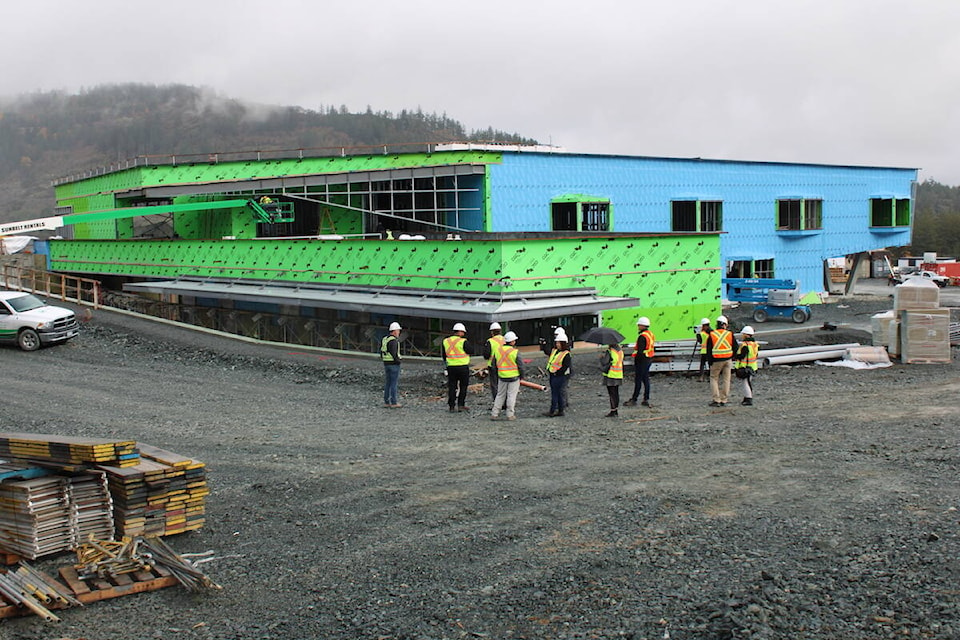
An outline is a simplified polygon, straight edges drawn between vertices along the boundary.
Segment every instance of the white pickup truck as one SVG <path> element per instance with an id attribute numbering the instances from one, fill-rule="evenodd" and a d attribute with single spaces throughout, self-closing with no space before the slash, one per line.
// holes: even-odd
<path id="1" fill-rule="evenodd" d="M 918 278 L 933 282 L 940 287 L 944 287 L 950 284 L 950 278 L 931 271 L 923 270 L 917 272 L 900 275 L 900 283 L 905 282 L 911 279 Z"/>
<path id="2" fill-rule="evenodd" d="M 66 308 L 47 305 L 44 301 L 31 294 L 18 291 L 0 291 L 0 342 L 15 343 L 24 351 L 35 351 L 43 345 L 63 342 L 79 335 L 79 325 L 74 312 Z"/>

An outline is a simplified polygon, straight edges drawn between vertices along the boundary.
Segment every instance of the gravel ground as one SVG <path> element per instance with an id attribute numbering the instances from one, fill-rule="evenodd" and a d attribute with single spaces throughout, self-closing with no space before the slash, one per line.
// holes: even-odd
<path id="1" fill-rule="evenodd" d="M 547 395 L 523 389 L 515 422 L 490 422 L 488 394 L 471 397 L 473 412 L 448 414 L 439 363 L 406 362 L 401 379 L 402 410 L 382 409 L 382 367 L 373 360 L 240 342 L 97 310 L 79 340 L 31 354 L 0 347 L 4 366 L 4 430 L 138 440 L 207 462 L 211 489 L 206 528 L 167 539 L 180 552 L 216 551 L 217 560 L 203 566 L 223 591 L 194 595 L 176 587 L 64 611 L 59 627 L 28 618 L 0 621 L 0 639 L 193 639 L 698 638 L 960 638 L 957 442 L 958 364 L 900 366 L 870 372 L 810 365 L 772 367 L 757 377 L 755 407 L 710 408 L 708 384 L 680 375 L 654 375 L 653 408 L 624 408 L 619 419 L 605 419 L 606 399 L 593 350 L 576 354 L 568 416 L 546 419 Z M 890 307 L 888 298 L 864 295 L 817 309 L 814 322 L 850 323 L 840 330 L 767 338 L 772 348 L 817 340 L 868 342 L 869 315 Z M 40 563 L 51 572 L 71 559 L 65 556 Z M 747 310 L 731 311 L 736 327 L 747 321 Z"/>

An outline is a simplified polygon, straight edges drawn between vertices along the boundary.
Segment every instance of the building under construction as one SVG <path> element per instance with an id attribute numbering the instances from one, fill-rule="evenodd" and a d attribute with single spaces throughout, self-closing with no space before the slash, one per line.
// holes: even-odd
<path id="1" fill-rule="evenodd" d="M 825 290 L 829 259 L 909 242 L 917 169 L 571 154 L 550 148 L 444 144 L 135 158 L 120 164 L 56 181 L 57 209 L 55 217 L 1 227 L 4 233 L 55 227 L 62 237 L 46 242 L 50 270 L 98 279 L 128 306 L 193 323 L 267 339 L 349 349 L 372 350 L 390 322 L 397 319 L 406 329 L 404 348 L 411 353 L 432 353 L 453 322 L 464 322 L 474 339 L 486 337 L 486 324 L 498 320 L 531 344 L 559 323 L 575 334 L 599 322 L 632 337 L 637 315 L 649 316 L 659 339 L 686 339 L 701 317 L 720 313 L 722 276 L 796 279 L 805 291 Z"/>

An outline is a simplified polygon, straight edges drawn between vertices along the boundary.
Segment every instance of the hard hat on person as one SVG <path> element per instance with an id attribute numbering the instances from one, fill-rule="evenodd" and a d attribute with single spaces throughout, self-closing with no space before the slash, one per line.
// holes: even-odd
<path id="1" fill-rule="evenodd" d="M 640 325 L 648 327 L 650 326 L 650 320 L 646 317 L 640 317 L 637 321 L 637 325 L 640 326 Z"/>
<path id="2" fill-rule="evenodd" d="M 516 334 L 512 331 L 508 331 L 505 335 L 504 338 L 505 342 L 509 343 L 510 342 L 516 341 L 518 338 Z"/>
<path id="3" fill-rule="evenodd" d="M 703 325 L 709 325 L 710 323 L 710 322 L 709 318 L 703 318 L 700 323 L 701 327 Z"/>
<path id="4" fill-rule="evenodd" d="M 565 332 L 563 331 L 558 331 L 555 336 L 555 341 L 560 341 L 567 342 L 569 341 L 567 336 Z"/>
<path id="5" fill-rule="evenodd" d="M 458 331 L 465 332 L 466 332 L 466 328 L 463 323 L 456 323 L 453 327 L 452 331 L 456 332 Z"/>
<path id="6" fill-rule="evenodd" d="M 389 326 L 389 331 L 402 330 L 401 325 L 397 322 L 392 322 Z"/>
<path id="7" fill-rule="evenodd" d="M 747 335 L 753 336 L 754 334 L 754 330 L 751 325 L 750 327 L 749 325 L 742 328 L 742 334 Z"/>
<path id="8" fill-rule="evenodd" d="M 494 330 L 498 330 L 502 329 L 501 325 L 497 322 L 493 322 L 489 327 L 489 330 L 493 331 Z"/>
<path id="9" fill-rule="evenodd" d="M 554 334 L 555 336 L 562 333 L 565 333 L 565 330 L 561 327 L 556 327 L 554 331 Z"/>
<path id="10" fill-rule="evenodd" d="M 722 315 L 721 315 L 717 317 L 717 322 L 720 323 L 724 324 L 728 324 L 728 320 L 726 316 Z"/>

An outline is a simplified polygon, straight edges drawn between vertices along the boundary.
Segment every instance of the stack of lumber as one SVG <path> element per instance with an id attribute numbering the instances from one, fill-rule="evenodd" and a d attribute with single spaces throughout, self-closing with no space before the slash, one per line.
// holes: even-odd
<path id="1" fill-rule="evenodd" d="M 53 463 L 63 465 L 108 464 L 124 467 L 135 465 L 139 460 L 135 441 L 117 441 L 105 439 L 85 438 L 43 434 L 16 433 L 2 432 L 0 436 L 0 457 L 8 457 Z"/>
<path id="2" fill-rule="evenodd" d="M 201 528 L 205 520 L 205 496 L 209 494 L 204 463 L 180 455 L 137 442 L 141 459 L 137 465 L 125 467 L 99 466 L 108 475 L 108 482 L 114 503 L 114 519 L 117 536 L 164 536 Z"/>
<path id="3" fill-rule="evenodd" d="M 71 549 L 83 538 L 91 533 L 99 536 L 111 534 L 113 526 L 111 500 L 104 472 L 91 471 L 69 477 L 49 475 L 22 480 L 12 480 L 0 484 L 0 544 L 5 550 L 30 559 Z"/>

